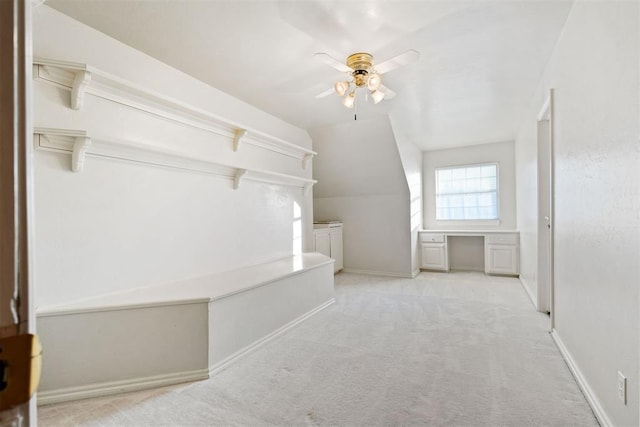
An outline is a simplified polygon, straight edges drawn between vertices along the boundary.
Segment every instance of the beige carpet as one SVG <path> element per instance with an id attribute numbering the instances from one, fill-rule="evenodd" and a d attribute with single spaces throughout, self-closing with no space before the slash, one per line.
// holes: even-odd
<path id="1" fill-rule="evenodd" d="M 336 276 L 337 303 L 206 381 L 77 402 L 40 407 L 38 420 L 41 427 L 83 425 L 125 426 L 193 425 L 325 425 L 534 426 L 598 426 L 595 418 L 548 334 L 549 317 L 535 312 L 517 278 L 487 277 L 481 273 L 459 272 L 455 273 L 422 273 L 415 279 L 394 279 L 341 273 Z"/>

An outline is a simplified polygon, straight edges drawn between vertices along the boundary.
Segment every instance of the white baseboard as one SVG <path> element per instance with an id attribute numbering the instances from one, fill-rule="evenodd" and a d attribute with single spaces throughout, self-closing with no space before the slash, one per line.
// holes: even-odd
<path id="1" fill-rule="evenodd" d="M 379 271 L 371 270 L 364 270 L 358 269 L 344 268 L 342 271 L 346 273 L 358 274 L 389 277 L 408 278 L 413 278 L 412 274 L 407 274 L 392 272 Z"/>
<path id="2" fill-rule="evenodd" d="M 411 278 L 415 278 L 420 272 L 421 271 L 419 267 L 418 269 L 415 269 L 412 273 L 412 274 Z"/>
<path id="3" fill-rule="evenodd" d="M 525 279 L 521 276 L 519 278 L 522 286 L 529 297 L 535 309 L 538 310 L 537 299 L 533 294 Z"/>
<path id="4" fill-rule="evenodd" d="M 135 391 L 200 380 L 209 378 L 209 369 L 201 369 L 199 370 L 189 371 L 146 377 L 129 379 L 60 389 L 56 390 L 41 392 L 37 394 L 37 405 L 44 405 L 63 402 L 110 395 L 119 393 Z"/>
<path id="5" fill-rule="evenodd" d="M 223 370 L 234 362 L 254 351 L 287 331 L 320 311 L 328 307 L 336 302 L 335 298 L 331 298 L 331 299 L 310 311 L 288 323 L 257 341 L 229 356 L 223 360 L 215 364 L 209 368 L 209 375 L 213 375 Z"/>
<path id="6" fill-rule="evenodd" d="M 551 336 L 559 350 L 576 381 L 591 408 L 599 423 L 603 427 L 613 427 L 614 424 L 611 421 L 591 388 L 578 367 L 573 358 L 555 329 L 551 331 Z"/>

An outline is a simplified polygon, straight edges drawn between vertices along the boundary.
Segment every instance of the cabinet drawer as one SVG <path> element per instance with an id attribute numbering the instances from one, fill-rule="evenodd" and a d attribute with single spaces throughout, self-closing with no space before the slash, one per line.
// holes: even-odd
<path id="1" fill-rule="evenodd" d="M 498 234 L 486 234 L 486 243 L 491 244 L 513 244 L 517 245 L 519 242 L 519 235 L 515 233 L 508 234 L 506 233 L 502 233 Z"/>
<path id="2" fill-rule="evenodd" d="M 420 241 L 424 243 L 427 242 L 440 243 L 444 243 L 445 241 L 445 235 L 442 233 L 420 233 Z"/>

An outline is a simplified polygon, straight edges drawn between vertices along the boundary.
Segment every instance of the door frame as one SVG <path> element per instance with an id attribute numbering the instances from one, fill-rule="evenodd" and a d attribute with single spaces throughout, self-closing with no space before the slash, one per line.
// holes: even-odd
<path id="1" fill-rule="evenodd" d="M 32 53 L 31 0 L 0 0 L 0 73 L 3 77 L 0 81 L 0 165 L 0 261 L 0 337 L 4 338 L 29 333 L 35 333 L 35 316 L 32 280 L 32 201 L 32 160 L 33 154 L 31 112 Z M 33 425 L 36 421 L 35 396 L 29 402 L 0 413 L 0 424 Z"/>
<path id="2" fill-rule="evenodd" d="M 540 278 L 544 275 L 544 271 L 540 267 L 540 260 L 538 260 L 537 271 L 537 302 L 538 310 L 543 311 L 549 310 L 551 322 L 551 330 L 553 330 L 555 323 L 555 273 L 554 240 L 555 229 L 554 224 L 554 204 L 555 196 L 554 191 L 555 187 L 554 183 L 555 171 L 554 136 L 554 89 L 551 88 L 543 104 L 537 117 L 538 132 L 540 127 L 540 122 L 547 121 L 548 132 L 547 136 L 548 140 L 548 163 L 545 168 L 541 168 L 539 156 L 538 158 L 538 173 L 544 170 L 547 174 L 548 189 L 547 193 L 549 206 L 549 216 L 547 225 L 549 229 L 547 255 L 548 285 L 542 287 Z M 539 208 L 537 213 L 538 231 L 538 237 L 540 232 L 540 222 L 544 220 L 541 216 Z M 539 136 L 537 133 L 536 141 L 539 147 L 540 141 Z M 540 194 L 540 188 L 538 188 L 538 194 Z M 540 252 L 538 249 L 538 257 Z"/>

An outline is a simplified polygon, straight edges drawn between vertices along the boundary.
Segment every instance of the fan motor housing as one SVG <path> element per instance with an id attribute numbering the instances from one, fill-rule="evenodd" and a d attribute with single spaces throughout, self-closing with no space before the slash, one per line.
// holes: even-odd
<path id="1" fill-rule="evenodd" d="M 368 74 L 372 67 L 372 61 L 373 59 L 371 54 L 363 52 L 358 52 L 360 53 L 355 53 L 347 57 L 346 65 L 354 70 L 352 74 L 355 83 L 357 87 L 364 86 L 366 83 Z"/>
<path id="2" fill-rule="evenodd" d="M 355 53 L 348 56 L 346 61 L 346 65 L 355 70 L 369 70 L 372 66 L 372 61 L 373 59 L 371 54 L 363 52 L 358 52 L 360 53 Z"/>

